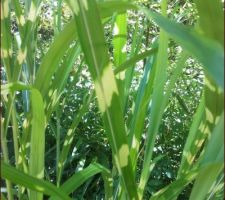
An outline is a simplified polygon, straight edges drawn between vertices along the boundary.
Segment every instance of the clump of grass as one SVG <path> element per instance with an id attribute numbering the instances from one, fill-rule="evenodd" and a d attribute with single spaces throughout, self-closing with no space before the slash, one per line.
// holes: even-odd
<path id="1" fill-rule="evenodd" d="M 17 0 L 10 1 L 5 0 L 1 2 L 1 21 L 2 25 L 1 40 L 1 54 L 4 70 L 6 74 L 6 83 L 1 86 L 4 111 L 1 122 L 1 146 L 3 158 L 1 165 L 1 173 L 6 182 L 7 192 L 7 197 L 2 194 L 2 198 L 14 199 L 14 195 L 21 200 L 25 195 L 30 199 L 42 200 L 44 194 L 53 199 L 71 199 L 69 195 L 90 178 L 101 172 L 104 183 L 105 199 L 143 199 L 146 188 L 151 172 L 159 158 L 153 159 L 153 152 L 159 127 L 165 110 L 176 83 L 188 58 L 192 55 L 204 68 L 204 91 L 201 97 L 200 103 L 193 118 L 188 137 L 184 149 L 176 180 L 152 195 L 151 200 L 160 199 L 176 199 L 187 185 L 195 181 L 189 199 L 211 199 L 217 191 L 221 191 L 220 177 L 224 166 L 223 156 L 224 138 L 224 114 L 223 110 L 224 80 L 223 12 L 220 0 L 195 1 L 199 15 L 198 28 L 190 28 L 169 19 L 167 15 L 167 0 L 161 0 L 159 14 L 137 2 L 117 1 L 96 2 L 95 0 L 84 0 L 66 1 L 75 17 L 62 28 L 62 1 L 57 1 L 57 10 L 54 14 L 55 25 L 54 38 L 46 54 L 42 56 L 39 67 L 36 61 L 35 53 L 37 42 L 37 35 L 38 17 L 42 1 L 38 0 L 25 1 L 25 6 Z M 112 169 L 94 162 L 87 167 L 79 171 L 62 183 L 61 178 L 68 158 L 68 154 L 75 137 L 75 131 L 83 116 L 88 109 L 90 102 L 96 96 L 98 106 L 112 153 L 112 162 L 115 169 L 115 174 L 111 175 Z M 60 135 L 59 101 L 74 63 L 81 58 L 84 54 L 84 61 L 88 67 L 94 87 L 94 92 L 88 92 L 79 111 L 75 114 L 74 119 L 63 140 Z M 131 52 L 127 52 L 128 35 L 127 26 L 128 20 L 127 11 L 130 10 L 141 13 L 150 21 L 154 21 L 160 28 L 159 38 L 153 43 L 147 44 L 148 49 L 141 53 L 138 50 L 140 43 L 138 32 L 134 34 L 131 46 Z M 56 136 L 56 180 L 54 184 L 49 181 L 45 180 L 45 134 L 47 126 L 51 123 L 50 118 L 55 111 L 57 113 Z M 125 120 L 135 64 L 145 58 L 143 75 L 138 88 L 133 95 L 133 110 L 128 116 L 129 120 Z M 175 64 L 170 76 L 168 76 L 168 39 L 174 40 L 182 49 Z M 110 59 L 104 35 L 104 24 L 110 20 L 113 26 L 113 60 Z M 26 105 L 21 129 L 18 126 L 18 111 L 16 107 L 18 90 L 23 93 L 22 100 Z M 14 158 L 11 162 L 7 140 L 10 133 L 9 125 L 12 124 Z M 18 28 L 17 41 L 11 33 L 12 8 L 15 13 Z M 140 150 L 144 153 L 140 168 L 140 177 L 136 175 Z M 143 147 L 141 141 L 144 133 L 146 118 L 149 122 Z M 78 64 L 74 79 L 77 80 L 82 67 L 83 61 Z M 18 187 L 15 192 L 15 183 Z"/>

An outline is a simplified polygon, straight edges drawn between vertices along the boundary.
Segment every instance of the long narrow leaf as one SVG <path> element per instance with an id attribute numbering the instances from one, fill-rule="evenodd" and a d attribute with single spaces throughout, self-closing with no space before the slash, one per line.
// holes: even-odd
<path id="1" fill-rule="evenodd" d="M 204 66 L 210 75 L 217 83 L 220 87 L 224 88 L 224 53 L 223 48 L 220 44 L 215 41 L 205 37 L 201 35 L 197 32 L 191 29 L 189 29 L 184 26 L 167 19 L 161 15 L 144 8 L 140 8 L 145 14 L 149 19 L 152 19 L 163 29 L 176 41 L 185 49 L 191 54 L 197 58 Z"/>
<path id="2" fill-rule="evenodd" d="M 88 179 L 98 173 L 103 172 L 109 174 L 111 173 L 105 168 L 99 164 L 95 163 L 94 163 L 92 164 L 91 164 L 86 168 L 81 171 L 80 171 L 76 173 L 61 186 L 60 189 L 62 189 L 67 194 L 68 194 L 74 191 Z"/>
<path id="3" fill-rule="evenodd" d="M 150 173 L 149 167 L 151 162 L 154 144 L 155 142 L 156 136 L 160 123 L 164 109 L 165 104 L 164 106 L 160 101 L 159 103 L 159 99 L 164 99 L 164 85 L 166 81 L 166 77 L 167 61 L 168 55 L 167 51 L 168 45 L 168 37 L 165 32 L 161 29 L 160 33 L 159 46 L 158 55 L 157 53 L 156 70 L 154 80 L 154 89 L 152 99 L 152 110 L 150 116 L 150 122 L 149 129 L 146 141 L 145 153 L 144 158 L 143 169 L 141 175 L 139 187 L 140 190 L 139 195 L 142 196 L 143 194 L 144 189 L 149 177 Z M 165 0 L 161 2 L 162 9 L 162 13 L 166 16 L 167 5 L 167 1 Z"/>
<path id="4" fill-rule="evenodd" d="M 137 191 L 132 171 L 132 167 L 129 154 L 129 147 L 126 138 L 126 134 L 123 119 L 123 113 L 121 108 L 118 89 L 109 59 L 105 43 L 102 25 L 98 13 L 98 9 L 94 0 L 84 1 L 77 0 L 79 1 L 68 2 L 76 17 L 76 21 L 79 39 L 87 62 L 95 85 L 95 89 L 98 100 L 100 110 L 103 116 L 104 122 L 111 146 L 113 153 L 113 157 L 123 181 L 123 185 L 130 199 L 137 199 Z"/>
<path id="5" fill-rule="evenodd" d="M 213 185 L 216 180 L 218 175 L 220 174 L 224 167 L 224 112 L 220 117 L 219 121 L 215 128 L 213 132 L 210 140 L 206 148 L 203 156 L 200 163 L 200 166 L 205 168 L 199 173 L 199 174 L 194 185 L 190 198 L 190 200 L 198 199 L 201 200 L 205 199 L 210 189 Z"/>
<path id="6" fill-rule="evenodd" d="M 205 35 L 209 37 L 210 38 L 214 39 L 221 43 L 223 46 L 224 44 L 224 22 L 223 5 L 222 1 L 218 0 L 214 0 L 213 4 L 210 0 L 201 1 L 203 0 L 195 0 L 194 2 L 196 3 L 198 11 L 199 17 L 199 24 Z"/>
<path id="7" fill-rule="evenodd" d="M 75 119 L 68 130 L 66 135 L 64 141 L 62 149 L 60 156 L 59 161 L 57 168 L 58 168 L 57 173 L 58 171 L 57 178 L 57 185 L 61 184 L 60 183 L 61 178 L 63 169 L 72 143 L 75 134 L 75 130 L 81 120 L 83 115 L 84 115 L 88 108 L 91 100 L 92 100 L 93 94 L 93 92 L 88 99 L 87 97 L 86 99 L 85 99 L 83 104 L 79 111 L 75 115 L 74 119 Z"/>
<path id="8" fill-rule="evenodd" d="M 127 32 L 127 18 L 126 14 L 116 15 L 116 20 L 114 24 L 113 31 L 113 36 L 114 36 L 113 40 L 114 52 L 113 51 L 114 57 L 114 63 L 116 67 L 126 60 L 126 50 Z M 123 108 L 125 103 L 124 94 L 124 88 L 125 72 L 121 71 L 123 72 L 118 73 L 116 77 L 119 91 L 120 94 L 121 104 Z"/>
<path id="9" fill-rule="evenodd" d="M 179 195 L 180 193 L 184 188 L 184 187 L 195 179 L 198 173 L 198 169 L 197 171 L 196 169 L 191 171 L 183 177 L 175 181 L 170 184 L 153 195 L 150 199 L 151 200 L 173 200 L 174 198 L 175 197 Z"/>
<path id="10" fill-rule="evenodd" d="M 57 187 L 52 184 L 47 182 L 28 175 L 24 173 L 9 165 L 2 162 L 1 165 L 1 174 L 3 178 L 10 180 L 14 183 L 28 188 L 35 191 L 46 194 L 47 195 L 57 197 L 57 199 L 67 200 L 71 200 L 64 192 L 59 190 Z"/>
<path id="11" fill-rule="evenodd" d="M 153 48 L 149 50 L 147 50 L 144 52 L 136 55 L 130 58 L 124 62 L 119 65 L 119 66 L 115 68 L 114 73 L 116 74 L 122 71 L 127 69 L 128 68 L 132 66 L 139 61 L 144 59 L 144 58 L 148 57 L 153 54 L 157 52 L 158 48 Z"/>
<path id="12" fill-rule="evenodd" d="M 32 125 L 31 132 L 30 152 L 29 173 L 30 175 L 38 178 L 41 179 L 44 177 L 44 169 L 45 163 L 44 165 L 45 145 L 45 121 L 44 106 L 43 102 L 42 97 L 38 90 L 34 89 L 31 92 L 32 117 L 31 122 L 31 127 Z M 30 194 L 30 198 L 38 200 L 40 199 L 41 200 L 44 194 L 31 191 Z"/>

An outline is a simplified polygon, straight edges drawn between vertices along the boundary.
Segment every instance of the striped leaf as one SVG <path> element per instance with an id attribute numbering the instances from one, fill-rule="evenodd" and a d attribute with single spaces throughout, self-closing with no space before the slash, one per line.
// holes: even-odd
<path id="1" fill-rule="evenodd" d="M 12 54 L 13 56 L 12 42 L 10 26 L 10 11 L 11 7 L 8 0 L 4 0 L 2 1 L 1 2 L 1 42 L 1 58 L 3 61 L 4 66 L 6 71 L 6 75 L 8 80 L 12 80 L 12 74 L 13 74 L 12 70 L 13 65 Z"/>
<path id="2" fill-rule="evenodd" d="M 224 168 L 224 114 L 223 112 L 219 118 L 219 122 L 218 123 L 215 127 L 212 133 L 211 138 L 208 143 L 200 163 L 201 168 L 203 168 L 197 177 L 193 188 L 191 193 L 190 200 L 198 199 L 200 200 L 204 200 L 206 197 L 211 188 L 216 181 L 218 176 L 222 171 Z"/>
<path id="3" fill-rule="evenodd" d="M 75 16 L 79 39 L 94 83 L 100 111 L 102 114 L 104 123 L 108 136 L 112 150 L 115 163 L 122 178 L 124 187 L 130 199 L 137 199 L 137 193 L 136 186 L 133 175 L 131 162 L 129 154 L 129 147 L 127 142 L 125 129 L 123 119 L 123 113 L 121 108 L 118 89 L 109 58 L 104 38 L 103 29 L 98 12 L 98 9 L 95 1 L 91 0 L 87 1 L 79 1 L 67 1 L 75 15 Z"/>
<path id="4" fill-rule="evenodd" d="M 127 19 L 126 14 L 119 14 L 121 15 L 117 15 L 116 18 L 113 29 L 113 40 L 114 52 L 113 50 L 114 58 L 114 65 L 117 66 L 118 66 L 126 60 L 126 51 L 127 33 Z M 116 77 L 120 95 L 121 103 L 122 107 L 126 106 L 124 104 L 124 88 L 125 72 L 119 72 Z"/>

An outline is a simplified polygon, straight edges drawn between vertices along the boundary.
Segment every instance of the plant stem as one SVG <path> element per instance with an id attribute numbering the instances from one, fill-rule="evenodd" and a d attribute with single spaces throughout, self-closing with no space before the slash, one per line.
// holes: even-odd
<path id="1" fill-rule="evenodd" d="M 3 156 L 4 161 L 5 163 L 9 163 L 8 150 L 6 138 L 5 131 L 4 133 L 3 126 L 4 121 L 2 118 L 1 123 L 1 145 Z M 9 200 L 13 200 L 12 184 L 11 183 L 9 180 L 6 180 L 6 185 L 8 197 Z"/>
<path id="2" fill-rule="evenodd" d="M 14 104 L 12 111 L 12 121 L 13 137 L 14 148 L 15 158 L 15 164 L 18 169 L 18 160 L 19 154 L 18 139 L 18 126 L 16 116 L 15 106 Z"/>
<path id="3" fill-rule="evenodd" d="M 60 117 L 59 110 L 57 107 L 56 114 L 57 120 L 56 124 L 57 123 L 56 138 L 56 167 L 57 165 L 58 166 L 59 162 L 60 152 Z M 56 168 L 56 174 L 58 175 L 58 167 L 57 167 Z M 58 181 L 57 182 L 57 186 L 59 187 L 60 181 Z M 58 176 L 57 178 L 57 179 L 58 180 Z"/>

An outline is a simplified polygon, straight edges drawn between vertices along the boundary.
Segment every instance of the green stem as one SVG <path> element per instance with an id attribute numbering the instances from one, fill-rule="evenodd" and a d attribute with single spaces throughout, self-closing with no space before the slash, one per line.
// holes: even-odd
<path id="1" fill-rule="evenodd" d="M 56 111 L 57 123 L 56 138 L 56 167 L 57 165 L 58 166 L 59 162 L 60 152 L 60 116 L 58 108 L 59 109 L 58 107 Z M 57 186 L 59 187 L 60 182 L 61 181 L 57 181 Z M 56 173 L 58 176 L 58 167 L 57 167 L 56 168 Z M 59 180 L 58 177 L 56 178 Z"/>
<path id="2" fill-rule="evenodd" d="M 7 144 L 6 137 L 5 133 L 3 129 L 3 125 L 4 121 L 2 119 L 1 130 L 1 145 L 3 156 L 4 161 L 5 163 L 9 163 L 8 150 Z M 11 183 L 9 180 L 6 180 L 6 184 L 8 200 L 13 200 L 12 184 Z"/>
<path id="3" fill-rule="evenodd" d="M 15 164 L 17 169 L 19 169 L 21 165 L 21 163 L 19 163 L 19 138 L 18 125 L 16 117 L 16 110 L 15 105 L 13 105 L 12 114 L 12 121 L 13 137 L 14 150 L 15 160 Z M 18 188 L 18 194 L 20 200 L 20 198 L 22 193 L 22 189 L 20 185 Z"/>
<path id="4" fill-rule="evenodd" d="M 58 4 L 57 15 L 57 24 L 58 30 L 60 33 L 61 29 L 61 23 L 62 9 L 62 0 L 58 0 Z"/>
<path id="5" fill-rule="evenodd" d="M 18 139 L 18 126 L 16 116 L 15 106 L 13 106 L 12 113 L 12 121 L 13 137 L 14 148 L 15 158 L 15 164 L 18 169 L 18 160 L 19 154 Z"/>
<path id="6" fill-rule="evenodd" d="M 61 24 L 62 19 L 61 21 L 62 11 L 62 0 L 58 0 L 57 3 L 57 9 L 54 13 L 54 28 L 55 26 L 54 30 L 54 34 L 57 35 L 61 30 L 61 26 L 62 22 Z M 54 2 L 54 0 L 53 0 L 53 4 Z"/>

